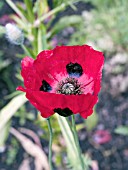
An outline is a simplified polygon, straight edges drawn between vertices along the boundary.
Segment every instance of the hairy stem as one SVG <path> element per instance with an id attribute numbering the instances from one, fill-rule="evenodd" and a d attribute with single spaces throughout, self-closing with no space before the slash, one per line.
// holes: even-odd
<path id="1" fill-rule="evenodd" d="M 78 157 L 80 160 L 81 165 L 82 169 L 83 170 L 85 170 L 85 167 L 84 162 L 82 158 L 82 154 L 79 143 L 78 136 L 75 123 L 75 116 L 74 115 L 70 116 L 72 117 L 72 129 L 74 134 L 74 138 L 75 140 L 76 146 L 78 153 Z"/>
<path id="2" fill-rule="evenodd" d="M 50 118 L 47 118 L 47 122 L 49 131 L 50 138 L 49 139 L 49 155 L 48 159 L 49 157 L 49 162 L 50 170 L 53 170 L 52 163 L 52 145 L 53 135 L 52 128 L 50 120 Z"/>

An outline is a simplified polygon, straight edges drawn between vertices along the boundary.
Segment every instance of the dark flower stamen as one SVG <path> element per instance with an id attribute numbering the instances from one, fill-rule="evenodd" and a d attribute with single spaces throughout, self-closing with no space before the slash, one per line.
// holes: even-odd
<path id="1" fill-rule="evenodd" d="M 44 79 L 42 82 L 42 86 L 40 87 L 40 91 L 48 92 L 52 90 L 52 87 L 48 84 L 50 83 L 47 83 Z"/>
<path id="2" fill-rule="evenodd" d="M 66 67 L 68 74 L 72 77 L 79 77 L 83 74 L 83 70 L 80 64 L 76 63 L 70 63 L 66 65 Z"/>
<path id="3" fill-rule="evenodd" d="M 78 80 L 74 78 L 69 77 L 59 83 L 56 92 L 57 90 L 57 93 L 69 95 L 74 94 L 74 95 L 78 94 L 82 94 L 81 86 L 78 82 Z"/>

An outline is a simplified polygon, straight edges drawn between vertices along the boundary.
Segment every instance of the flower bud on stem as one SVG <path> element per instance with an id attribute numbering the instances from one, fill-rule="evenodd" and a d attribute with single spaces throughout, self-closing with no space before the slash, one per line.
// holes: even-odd
<path id="1" fill-rule="evenodd" d="M 18 45 L 22 45 L 24 41 L 24 36 L 21 30 L 14 24 L 9 23 L 5 25 L 6 32 L 6 36 L 10 43 L 11 42 L 13 44 Z"/>

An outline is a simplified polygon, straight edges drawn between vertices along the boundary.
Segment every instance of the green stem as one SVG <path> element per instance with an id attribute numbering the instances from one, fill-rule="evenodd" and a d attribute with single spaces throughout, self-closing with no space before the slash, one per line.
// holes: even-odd
<path id="1" fill-rule="evenodd" d="M 27 48 L 22 44 L 21 46 L 27 55 L 31 57 L 31 55 Z"/>
<path id="2" fill-rule="evenodd" d="M 66 5 L 67 4 L 63 3 L 61 5 L 52 10 L 46 14 L 44 15 L 40 18 L 38 20 L 41 22 L 50 16 L 60 11 L 65 8 Z"/>
<path id="3" fill-rule="evenodd" d="M 73 8 L 75 8 L 75 10 L 76 10 L 75 6 L 73 6 L 72 2 L 69 3 L 69 2 L 68 3 L 62 3 L 61 5 L 53 9 L 54 9 L 49 12 L 38 19 L 41 22 L 44 21 L 47 18 L 64 9 L 66 6 L 68 6 L 68 5 L 72 5 Z M 75 2 L 79 2 L 80 0 L 75 1 Z M 74 2 L 74 1 L 73 1 Z"/>
<path id="4" fill-rule="evenodd" d="M 52 163 L 52 143 L 53 135 L 52 128 L 50 120 L 50 118 L 47 118 L 48 127 L 49 131 L 50 138 L 49 141 L 49 162 L 50 170 L 53 170 Z"/>
<path id="5" fill-rule="evenodd" d="M 75 116 L 74 115 L 70 116 L 72 117 L 72 129 L 74 134 L 74 138 L 75 140 L 76 146 L 78 153 L 78 157 L 79 157 L 82 169 L 83 170 L 85 170 L 85 167 L 84 162 L 82 158 L 82 154 L 79 143 L 78 136 L 75 123 Z"/>
<path id="6" fill-rule="evenodd" d="M 37 36 L 38 46 L 37 44 L 38 48 L 38 55 L 42 50 L 42 45 L 43 47 L 42 42 L 42 31 L 39 27 L 38 32 L 38 38 Z"/>
<path id="7" fill-rule="evenodd" d="M 12 0 L 6 0 L 6 1 L 11 8 L 20 16 L 25 23 L 27 23 L 27 21 L 24 15 L 23 14 L 18 8 L 15 4 L 15 2 L 14 4 Z"/>

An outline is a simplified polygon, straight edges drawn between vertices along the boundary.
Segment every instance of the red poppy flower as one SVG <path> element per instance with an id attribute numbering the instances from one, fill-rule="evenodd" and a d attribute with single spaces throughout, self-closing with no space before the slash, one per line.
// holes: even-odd
<path id="1" fill-rule="evenodd" d="M 25 57 L 22 61 L 22 69 L 21 74 L 24 80 L 24 84 L 25 88 L 20 86 L 16 89 L 21 91 L 26 92 L 26 96 L 33 106 L 34 105 L 41 113 L 42 117 L 47 118 L 52 115 L 56 112 L 62 116 L 70 116 L 71 114 L 75 114 L 79 113 L 83 118 L 86 118 L 93 113 L 93 106 L 97 103 L 98 99 L 98 93 L 100 90 L 100 85 L 102 73 L 102 69 L 104 60 L 103 54 L 100 52 L 95 50 L 91 47 L 87 45 L 81 46 L 65 46 L 57 47 L 52 50 L 46 50 L 39 53 L 36 60 L 29 57 Z"/>

